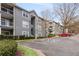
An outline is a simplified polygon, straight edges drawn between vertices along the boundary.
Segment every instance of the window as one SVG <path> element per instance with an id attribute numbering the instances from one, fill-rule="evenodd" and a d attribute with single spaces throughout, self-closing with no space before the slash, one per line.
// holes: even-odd
<path id="1" fill-rule="evenodd" d="M 22 31 L 22 35 L 26 35 L 26 31 Z"/>
<path id="2" fill-rule="evenodd" d="M 52 22 L 49 22 L 49 24 L 52 24 Z"/>
<path id="3" fill-rule="evenodd" d="M 26 16 L 27 17 L 28 17 L 27 13 Z"/>
<path id="4" fill-rule="evenodd" d="M 49 26 L 49 28 L 52 28 L 52 26 Z"/>
<path id="5" fill-rule="evenodd" d="M 27 38 L 28 34 L 28 31 L 22 31 L 22 35 L 26 36 Z"/>
<path id="6" fill-rule="evenodd" d="M 23 11 L 22 12 L 22 16 L 24 17 L 28 17 L 27 13 Z"/>
<path id="7" fill-rule="evenodd" d="M 1 21 L 1 25 L 5 25 L 5 19 L 2 19 Z"/>
<path id="8" fill-rule="evenodd" d="M 24 28 L 29 28 L 29 22 L 25 21 L 23 21 L 22 24 Z"/>
<path id="9" fill-rule="evenodd" d="M 23 13 L 23 16 L 25 16 L 25 13 Z"/>

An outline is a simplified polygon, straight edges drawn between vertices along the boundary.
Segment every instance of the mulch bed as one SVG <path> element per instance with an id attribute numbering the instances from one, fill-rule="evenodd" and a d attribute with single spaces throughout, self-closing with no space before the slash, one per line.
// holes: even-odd
<path id="1" fill-rule="evenodd" d="M 21 51 L 17 51 L 16 54 L 16 56 L 23 56 L 23 53 Z"/>

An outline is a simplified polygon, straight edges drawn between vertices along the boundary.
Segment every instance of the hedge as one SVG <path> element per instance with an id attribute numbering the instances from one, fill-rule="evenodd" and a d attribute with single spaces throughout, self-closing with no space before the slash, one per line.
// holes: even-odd
<path id="1" fill-rule="evenodd" d="M 13 40 L 11 39 L 16 40 L 24 40 L 31 39 L 35 39 L 35 37 L 26 37 L 21 35 L 19 36 L 13 36 L 9 35 L 11 36 L 7 35 L 0 35 L 0 40 L 6 39 L 10 39 Z M 40 39 L 45 38 L 47 37 L 37 37 L 37 39 Z"/>
<path id="2" fill-rule="evenodd" d="M 16 55 L 17 47 L 17 43 L 13 40 L 0 40 L 0 56 L 15 56 Z"/>
<path id="3" fill-rule="evenodd" d="M 57 35 L 54 34 L 49 34 L 48 37 L 53 37 Z"/>
<path id="4" fill-rule="evenodd" d="M 20 40 L 29 39 L 35 39 L 35 37 L 26 37 L 21 35 L 19 36 L 13 36 L 9 35 L 11 36 L 7 35 L 0 35 L 0 40 L 7 39 L 11 39 L 12 41 L 12 39 L 16 40 Z"/>
<path id="5" fill-rule="evenodd" d="M 48 38 L 46 37 L 37 37 L 37 39 Z"/>

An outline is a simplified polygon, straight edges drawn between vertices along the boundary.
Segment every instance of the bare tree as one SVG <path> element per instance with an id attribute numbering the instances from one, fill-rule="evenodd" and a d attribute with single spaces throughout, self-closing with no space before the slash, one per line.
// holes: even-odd
<path id="1" fill-rule="evenodd" d="M 72 26 L 70 25 L 72 21 L 78 19 L 79 17 L 78 10 L 79 12 L 78 8 L 79 8 L 78 4 L 74 3 L 65 3 L 63 4 L 58 4 L 56 8 L 53 10 L 55 10 L 55 14 L 59 17 L 57 18 L 60 19 L 62 26 L 63 24 L 64 32 L 66 32 L 66 28 L 67 29 Z"/>
<path id="2" fill-rule="evenodd" d="M 48 9 L 44 9 L 46 10 L 41 11 L 41 15 L 42 17 L 45 21 L 45 31 L 46 37 L 49 32 L 48 26 L 49 27 L 47 19 L 48 20 L 49 20 L 53 19 L 52 15 L 52 11 Z"/>
<path id="3" fill-rule="evenodd" d="M 69 27 L 69 32 L 77 34 L 78 32 L 79 34 L 79 21 L 75 21 L 69 25 L 72 27 Z"/>

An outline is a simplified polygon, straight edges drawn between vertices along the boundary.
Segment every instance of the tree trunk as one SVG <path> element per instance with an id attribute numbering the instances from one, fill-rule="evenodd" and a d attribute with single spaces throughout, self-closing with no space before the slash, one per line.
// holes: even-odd
<path id="1" fill-rule="evenodd" d="M 68 33 L 68 28 L 66 28 L 64 27 L 63 33 Z"/>

